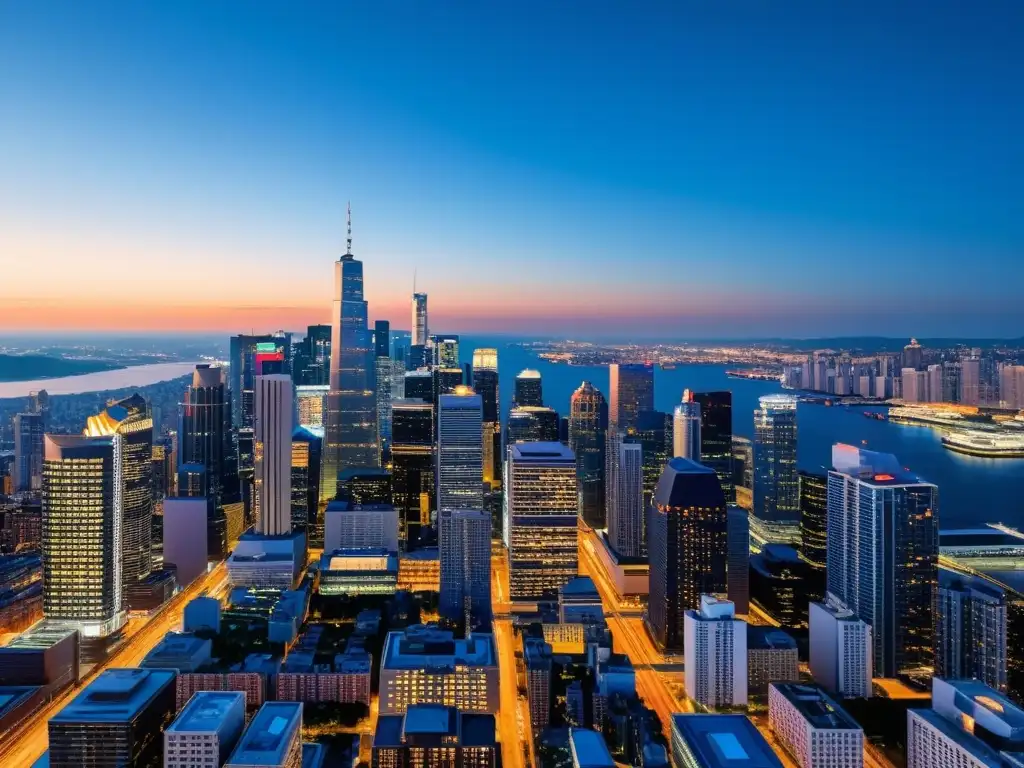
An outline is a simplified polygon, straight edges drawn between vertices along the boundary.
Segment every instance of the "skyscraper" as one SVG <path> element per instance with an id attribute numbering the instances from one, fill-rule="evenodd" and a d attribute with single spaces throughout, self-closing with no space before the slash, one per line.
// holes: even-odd
<path id="1" fill-rule="evenodd" d="M 656 486 L 665 467 L 671 457 L 672 449 L 672 415 L 658 411 L 643 411 L 638 414 L 636 436 L 642 447 L 644 482 L 644 510 L 648 509 L 652 500 Z M 646 539 L 644 545 L 646 552 Z"/>
<path id="2" fill-rule="evenodd" d="M 827 525 L 827 496 L 828 476 L 801 471 L 799 475 L 800 505 L 800 555 L 814 568 L 825 569 L 827 549 L 826 543 Z"/>
<path id="3" fill-rule="evenodd" d="M 483 480 L 493 488 L 500 488 L 502 460 L 501 450 L 500 409 L 497 349 L 492 348 L 474 349 L 472 371 L 472 388 L 482 397 L 483 435 L 483 449 L 484 453 Z"/>
<path id="4" fill-rule="evenodd" d="M 375 369 L 363 289 L 363 265 L 351 254 L 351 216 L 349 210 L 347 251 L 335 264 L 335 296 L 332 313 L 331 372 L 321 491 L 322 500 L 332 500 L 336 494 L 338 473 L 345 468 L 379 466 Z"/>
<path id="5" fill-rule="evenodd" d="M 14 439 L 14 461 L 12 475 L 14 492 L 39 492 L 42 486 L 43 447 L 44 435 L 43 416 L 38 413 L 23 413 L 15 415 L 13 419 Z"/>
<path id="6" fill-rule="evenodd" d="M 515 377 L 513 404 L 517 406 L 528 406 L 543 407 L 543 398 L 541 374 L 537 371 L 532 369 L 524 369 Z"/>
<path id="7" fill-rule="evenodd" d="M 694 400 L 693 393 L 688 389 L 684 390 L 682 402 L 675 407 L 673 417 L 673 456 L 686 458 L 701 464 L 701 405 Z"/>
<path id="8" fill-rule="evenodd" d="M 727 504 L 734 503 L 736 499 L 735 486 L 733 480 L 732 438 L 733 434 L 732 417 L 732 391 L 697 392 L 693 397 L 700 409 L 701 428 L 700 432 L 701 454 L 701 463 L 715 470 L 723 489 Z"/>
<path id="9" fill-rule="evenodd" d="M 458 335 L 445 334 L 447 335 L 436 335 L 429 337 L 432 354 L 432 363 L 435 368 L 460 368 L 459 341 Z"/>
<path id="10" fill-rule="evenodd" d="M 102 437 L 47 435 L 45 439 L 42 496 L 42 523 L 43 611 L 47 619 L 69 623 L 77 627 L 85 637 L 106 637 L 121 628 L 126 619 L 123 597 L 122 558 L 123 488 L 120 477 L 124 437 L 114 432 Z"/>
<path id="11" fill-rule="evenodd" d="M 603 527 L 605 520 L 605 447 L 608 421 L 607 404 L 602 393 L 588 381 L 583 381 L 570 398 L 569 435 L 569 444 L 576 456 L 580 514 L 586 524 L 593 527 Z"/>
<path id="12" fill-rule="evenodd" d="M 649 516 L 647 542 L 650 564 L 648 619 L 653 636 L 664 649 L 679 649 L 683 645 L 684 612 L 699 607 L 702 594 L 722 594 L 726 593 L 727 511 L 721 487 L 713 470 L 685 458 L 673 458 L 668 463 L 657 486 Z"/>
<path id="13" fill-rule="evenodd" d="M 1007 692 L 1008 630 L 1007 614 L 1008 608 L 1005 592 L 981 577 L 963 576 L 947 569 L 939 569 L 939 575 L 936 619 L 935 660 L 935 676 L 951 679 L 976 679 L 1001 692 Z"/>
<path id="14" fill-rule="evenodd" d="M 938 572 L 938 488 L 903 469 L 894 456 L 840 444 L 833 446 L 833 468 L 828 477 L 827 552 L 827 591 L 873 628 L 875 676 L 888 677 L 914 673 L 933 666 L 934 613 Z"/>
<path id="15" fill-rule="evenodd" d="M 685 651 L 684 678 L 687 694 L 704 707 L 711 708 L 722 706 L 745 706 L 747 702 L 748 671 L 747 666 L 747 623 L 736 618 L 735 607 L 730 601 L 701 594 L 698 607 L 684 612 Z"/>
<path id="16" fill-rule="evenodd" d="M 374 354 L 376 358 L 390 357 L 390 323 L 386 320 L 377 320 L 374 324 L 373 338 L 374 346 Z"/>
<path id="17" fill-rule="evenodd" d="M 918 340 L 912 338 L 909 344 L 904 347 L 902 359 L 903 367 L 918 371 L 923 369 L 923 349 L 917 341 Z"/>
<path id="18" fill-rule="evenodd" d="M 609 434 L 607 444 L 608 456 L 607 495 L 607 534 L 610 545 L 619 556 L 634 558 L 643 557 L 646 551 L 643 497 L 643 477 L 642 446 L 633 438 L 627 438 L 622 432 Z"/>
<path id="19" fill-rule="evenodd" d="M 575 457 L 569 448 L 559 443 L 541 443 L 521 443 L 508 446 L 506 471 L 503 537 L 509 553 L 510 591 L 512 600 L 534 600 L 555 595 L 560 587 L 578 574 L 578 510 Z"/>
<path id="20" fill-rule="evenodd" d="M 506 446 L 518 442 L 558 442 L 559 432 L 559 418 L 557 412 L 548 407 L 514 405 L 510 410 L 507 425 Z"/>
<path id="21" fill-rule="evenodd" d="M 755 531 L 764 541 L 786 543 L 795 539 L 800 518 L 799 489 L 797 462 L 797 403 L 795 397 L 788 395 L 767 395 L 760 398 L 760 408 L 754 411 L 753 478 L 753 511 L 756 523 L 762 531 Z"/>
<path id="22" fill-rule="evenodd" d="M 737 615 L 746 615 L 749 611 L 750 590 L 749 567 L 750 562 L 749 533 L 749 516 L 746 510 L 731 504 L 727 509 L 727 597 L 734 604 Z"/>
<path id="23" fill-rule="evenodd" d="M 412 295 L 411 316 L 411 325 L 412 333 L 411 342 L 412 346 L 425 347 L 427 343 L 429 330 L 428 331 L 427 293 L 418 293 L 414 291 Z"/>
<path id="24" fill-rule="evenodd" d="M 306 337 L 297 345 L 292 362 L 293 380 L 296 386 L 325 386 L 329 384 L 330 358 L 331 326 L 319 324 L 308 326 Z"/>
<path id="25" fill-rule="evenodd" d="M 394 504 L 399 513 L 400 534 L 407 547 L 413 549 L 419 541 L 421 525 L 429 525 L 435 490 L 434 473 L 434 409 L 431 402 L 418 399 L 393 400 L 392 468 Z"/>
<path id="26" fill-rule="evenodd" d="M 291 437 L 291 530 L 306 532 L 306 539 L 311 543 L 323 542 L 323 520 L 319 513 L 319 494 L 320 471 L 322 456 L 322 430 L 300 426 L 296 426 Z"/>
<path id="27" fill-rule="evenodd" d="M 482 398 L 465 386 L 457 388 L 455 394 L 441 395 L 439 399 L 436 479 L 437 483 L 437 510 L 483 509 Z"/>
<path id="28" fill-rule="evenodd" d="M 283 370 L 269 371 L 265 372 L 284 373 L 290 368 L 291 346 L 291 335 L 280 331 L 274 334 L 254 335 L 240 335 L 231 337 L 229 357 L 229 387 L 231 394 L 232 423 L 235 428 L 252 428 L 255 377 L 263 372 L 257 364 L 257 357 L 277 359 Z"/>
<path id="29" fill-rule="evenodd" d="M 289 376 L 280 373 L 256 377 L 255 386 L 255 484 L 258 503 L 257 532 L 267 537 L 291 533 L 291 463 L 293 422 L 293 386 Z"/>
<path id="30" fill-rule="evenodd" d="M 652 363 L 638 363 L 634 364 L 609 364 L 610 385 L 609 406 L 609 426 L 628 433 L 636 430 L 638 414 L 643 411 L 654 411 L 654 367 Z"/>
<path id="31" fill-rule="evenodd" d="M 88 418 L 85 435 L 92 438 L 117 434 L 122 437 L 118 473 L 121 483 L 121 569 L 123 584 L 129 585 L 149 575 L 152 569 L 152 474 L 153 424 L 147 402 L 137 394 L 109 406 L 99 414 Z"/>
<path id="32" fill-rule="evenodd" d="M 465 621 L 467 629 L 477 628 L 489 622 L 491 611 L 491 536 L 492 522 L 489 513 L 476 509 L 442 509 L 438 513 L 440 572 L 440 615 L 455 621 Z"/>

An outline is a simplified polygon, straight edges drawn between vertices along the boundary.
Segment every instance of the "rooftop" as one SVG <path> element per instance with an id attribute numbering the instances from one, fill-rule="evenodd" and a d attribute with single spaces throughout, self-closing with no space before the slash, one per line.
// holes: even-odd
<path id="1" fill-rule="evenodd" d="M 861 730 L 859 725 L 824 691 L 815 685 L 792 683 L 771 683 L 770 687 L 774 688 L 792 704 L 806 721 L 816 729 L 843 730 Z"/>
<path id="2" fill-rule="evenodd" d="M 955 680 L 942 678 L 933 678 L 933 701 L 939 688 L 947 685 L 956 691 L 955 704 L 958 710 L 972 716 L 976 720 L 980 720 L 981 716 L 979 709 L 987 710 L 1010 729 L 1024 737 L 1024 711 L 1009 698 L 976 679 Z"/>
<path id="3" fill-rule="evenodd" d="M 604 739 L 598 731 L 584 728 L 571 728 L 569 738 L 575 765 L 581 768 L 614 768 L 615 763 L 611 756 Z"/>
<path id="4" fill-rule="evenodd" d="M 12 650 L 31 651 L 36 651 L 52 647 L 69 636 L 77 634 L 78 630 L 67 626 L 49 625 L 43 623 L 24 632 L 15 638 L 3 648 L 5 652 Z"/>
<path id="5" fill-rule="evenodd" d="M 584 598 L 595 598 L 600 601 L 600 596 L 594 583 L 591 577 L 587 576 L 578 576 L 569 580 L 559 591 L 561 596 L 575 599 Z"/>
<path id="6" fill-rule="evenodd" d="M 656 507 L 685 508 L 698 507 L 725 508 L 725 498 L 714 470 L 686 458 L 677 457 L 670 460 L 661 475 L 655 489 L 653 502 Z"/>
<path id="7" fill-rule="evenodd" d="M 409 707 L 405 715 L 403 729 L 406 734 L 431 734 L 454 735 L 458 734 L 458 712 L 455 708 L 438 705 L 423 704 Z"/>
<path id="8" fill-rule="evenodd" d="M 539 371 L 532 369 L 523 369 L 517 376 L 516 378 L 529 379 L 540 379 L 541 375 Z"/>
<path id="9" fill-rule="evenodd" d="M 404 669 L 431 667 L 452 667 L 456 664 L 474 666 L 496 666 L 493 635 L 474 633 L 471 637 L 464 639 L 455 639 L 453 633 L 428 626 L 416 625 L 401 631 L 389 632 L 385 641 L 381 665 L 382 669 Z"/>
<path id="10" fill-rule="evenodd" d="M 236 765 L 261 765 L 276 766 L 282 764 L 293 736 L 297 737 L 297 732 L 301 728 L 302 712 L 302 703 L 273 701 L 265 703 L 255 715 L 226 764 L 227 766 Z"/>
<path id="11" fill-rule="evenodd" d="M 143 664 L 148 660 L 165 660 L 169 657 L 191 657 L 212 644 L 210 640 L 197 637 L 193 634 L 175 632 L 171 631 L 165 634 L 161 640 L 144 659 Z"/>
<path id="12" fill-rule="evenodd" d="M 842 443 L 833 444 L 832 461 L 835 472 L 852 477 L 866 484 L 881 487 L 896 487 L 908 485 L 930 484 L 898 463 L 898 459 L 892 454 L 877 452 Z"/>
<path id="13" fill-rule="evenodd" d="M 511 449 L 513 459 L 517 461 L 544 461 L 548 460 L 575 461 L 575 455 L 569 447 L 561 443 L 555 442 L 526 442 L 514 444 Z"/>
<path id="14" fill-rule="evenodd" d="M 915 708 L 911 711 L 918 717 L 925 721 L 949 739 L 963 748 L 969 753 L 980 763 L 986 765 L 1000 765 L 1000 759 L 998 753 L 978 738 L 964 731 L 932 709 Z"/>
<path id="15" fill-rule="evenodd" d="M 153 698 L 167 686 L 173 685 L 176 674 L 175 670 L 149 669 L 134 669 L 110 669 L 105 671 L 76 696 L 74 700 L 50 719 L 54 723 L 107 722 L 127 722 L 135 718 Z"/>
<path id="16" fill-rule="evenodd" d="M 769 626 L 759 626 L 747 624 L 747 650 L 768 650 L 797 649 L 797 644 L 794 638 L 783 630 Z"/>
<path id="17" fill-rule="evenodd" d="M 171 725 L 165 729 L 171 732 L 209 732 L 218 730 L 230 710 L 235 706 L 241 705 L 241 710 L 244 718 L 245 694 L 240 691 L 201 691 L 194 694 Z"/>
<path id="18" fill-rule="evenodd" d="M 674 714 L 672 718 L 672 729 L 682 738 L 701 765 L 710 768 L 782 768 L 782 764 L 751 721 L 743 714 Z"/>

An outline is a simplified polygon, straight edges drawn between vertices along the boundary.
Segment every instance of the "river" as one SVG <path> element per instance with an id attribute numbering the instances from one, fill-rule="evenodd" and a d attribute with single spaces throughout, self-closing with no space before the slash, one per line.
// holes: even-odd
<path id="1" fill-rule="evenodd" d="M 27 397 L 31 391 L 44 389 L 51 395 L 66 395 L 144 386 L 174 379 L 189 373 L 195 368 L 196 362 L 176 362 L 141 365 L 80 375 L 26 381 L 6 382 L 0 383 L 0 399 Z"/>
<path id="2" fill-rule="evenodd" d="M 1024 527 L 1024 459 L 984 459 L 960 455 L 943 449 L 937 432 L 928 428 L 904 426 L 863 417 L 864 407 L 828 407 L 804 403 L 798 406 L 798 461 L 801 468 L 819 472 L 830 463 L 831 445 L 839 441 L 895 454 L 902 464 L 940 487 L 939 519 L 942 528 L 977 526 L 985 522 L 1001 522 L 1017 527 Z M 461 338 L 460 353 L 465 362 L 471 362 L 473 347 L 493 346 L 499 350 L 500 394 L 503 415 L 508 413 L 516 373 L 527 367 L 541 371 L 544 402 L 567 416 L 571 393 L 586 379 L 608 396 L 608 367 L 574 366 L 541 360 L 530 350 L 511 344 L 509 339 L 466 337 Z M 783 391 L 777 382 L 727 378 L 725 365 L 681 365 L 672 370 L 655 370 L 655 408 L 669 412 L 680 400 L 684 387 L 698 391 L 731 390 L 733 394 L 733 427 L 735 435 L 753 437 L 753 412 L 761 395 Z"/>

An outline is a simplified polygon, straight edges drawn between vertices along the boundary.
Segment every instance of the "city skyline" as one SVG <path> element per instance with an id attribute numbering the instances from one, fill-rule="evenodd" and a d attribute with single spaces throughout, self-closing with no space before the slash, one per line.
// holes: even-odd
<path id="1" fill-rule="evenodd" d="M 328 323 L 331 286 L 324 271 L 344 250 L 344 205 L 353 199 L 357 252 L 365 261 L 370 320 L 407 318 L 413 285 L 430 295 L 431 326 L 467 332 L 634 334 L 717 337 L 823 334 L 1014 335 L 1023 316 L 1011 293 L 1022 274 L 1023 231 L 1013 203 L 1021 158 L 1011 150 L 1023 119 L 1011 73 L 1022 56 L 1013 43 L 1024 11 L 1006 2 L 979 19 L 932 7 L 924 21 L 913 9 L 750 8 L 727 19 L 712 8 L 666 7 L 626 20 L 606 7 L 578 17 L 568 9 L 479 10 L 470 15 L 420 9 L 385 20 L 376 8 L 310 9 L 290 15 L 260 4 L 241 15 L 218 9 L 138 8 L 129 13 L 7 6 L 0 14 L 0 100 L 18 106 L 0 128 L 6 172 L 0 179 L 0 254 L 12 267 L 0 293 L 0 323 L 12 330 L 240 330 Z M 109 275 L 136 274 L 132 295 L 108 301 Z M 594 55 L 624 34 L 647 45 L 627 44 L 625 56 Z"/>

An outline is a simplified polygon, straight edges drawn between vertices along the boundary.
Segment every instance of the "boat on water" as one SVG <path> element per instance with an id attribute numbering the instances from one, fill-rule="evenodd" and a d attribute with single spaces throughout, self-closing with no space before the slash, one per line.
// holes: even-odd
<path id="1" fill-rule="evenodd" d="M 948 432 L 942 436 L 941 441 L 944 447 L 955 452 L 972 456 L 990 458 L 1024 458 L 1024 435 L 974 430 L 957 430 Z"/>
<path id="2" fill-rule="evenodd" d="M 762 369 L 735 369 L 726 371 L 726 376 L 730 378 L 754 380 L 773 381 L 779 381 L 781 377 L 779 373 Z"/>
<path id="3" fill-rule="evenodd" d="M 863 414 L 866 418 L 882 421 L 886 421 L 887 417 L 885 413 L 880 412 L 876 411 L 864 411 Z"/>

